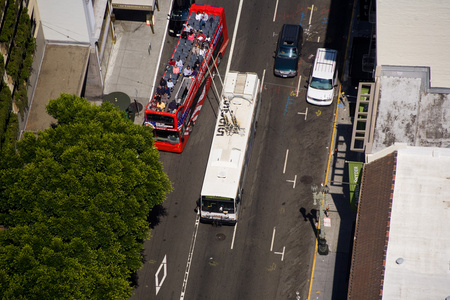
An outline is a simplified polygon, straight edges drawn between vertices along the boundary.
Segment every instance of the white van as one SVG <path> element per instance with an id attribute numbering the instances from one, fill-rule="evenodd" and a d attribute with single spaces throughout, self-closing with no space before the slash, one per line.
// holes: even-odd
<path id="1" fill-rule="evenodd" d="M 307 102 L 316 105 L 329 105 L 333 102 L 334 94 L 334 89 L 337 85 L 337 73 L 336 69 L 337 55 L 337 51 L 331 49 L 319 48 L 317 51 L 313 68 L 309 80 L 307 94 Z"/>

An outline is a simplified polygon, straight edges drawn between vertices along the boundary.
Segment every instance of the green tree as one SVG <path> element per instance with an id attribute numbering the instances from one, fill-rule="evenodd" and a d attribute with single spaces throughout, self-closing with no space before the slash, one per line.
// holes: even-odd
<path id="1" fill-rule="evenodd" d="M 0 223 L 9 228 L 0 233 L 0 298 L 59 299 L 123 299 L 131 296 L 130 275 L 141 267 L 143 242 L 149 235 L 148 215 L 153 206 L 162 203 L 171 186 L 159 160 L 159 153 L 153 146 L 151 129 L 133 124 L 125 115 L 110 104 L 105 103 L 100 106 L 92 106 L 85 99 L 63 93 L 58 99 L 50 101 L 47 110 L 58 121 L 57 125 L 35 135 L 28 132 L 16 145 L 16 149 L 9 147 L 0 160 Z"/>

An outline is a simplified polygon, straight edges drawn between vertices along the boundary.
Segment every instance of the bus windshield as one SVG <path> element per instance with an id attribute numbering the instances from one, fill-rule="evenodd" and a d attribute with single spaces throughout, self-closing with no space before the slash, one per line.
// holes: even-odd
<path id="1" fill-rule="evenodd" d="M 229 198 L 222 198 L 218 199 L 214 198 L 208 198 L 203 196 L 202 199 L 202 209 L 203 211 L 219 213 L 230 213 L 230 214 L 234 213 L 234 206 L 233 199 Z"/>
<path id="2" fill-rule="evenodd" d="M 172 131 L 155 129 L 154 130 L 155 139 L 159 141 L 171 143 L 180 143 L 180 139 L 179 134 L 177 131 Z"/>
<path id="3" fill-rule="evenodd" d="M 310 85 L 310 87 L 321 90 L 331 90 L 332 88 L 332 80 L 330 79 L 323 79 L 314 77 L 313 76 Z"/>
<path id="4" fill-rule="evenodd" d="M 169 116 L 160 114 L 152 113 L 147 113 L 146 117 L 148 122 L 153 122 L 157 123 L 157 127 L 161 127 L 172 128 L 174 127 L 174 120 L 173 116 Z"/>

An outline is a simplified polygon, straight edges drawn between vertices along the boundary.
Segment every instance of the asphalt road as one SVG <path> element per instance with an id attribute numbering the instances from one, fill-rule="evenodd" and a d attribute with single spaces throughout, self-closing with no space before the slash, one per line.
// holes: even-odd
<path id="1" fill-rule="evenodd" d="M 137 273 L 135 294 L 131 299 L 238 299 L 295 299 L 297 291 L 303 300 L 307 297 L 315 244 L 314 225 L 316 221 L 310 186 L 324 181 L 330 142 L 335 103 L 328 107 L 318 107 L 307 104 L 305 98 L 305 87 L 316 49 L 325 45 L 340 50 L 342 58 L 345 50 L 345 15 L 349 7 L 320 0 L 313 8 L 310 3 L 289 0 L 278 3 L 272 0 L 244 1 L 234 51 L 230 59 L 231 42 L 239 6 L 239 1 L 216 1 L 207 4 L 225 7 L 230 38 L 230 45 L 220 67 L 220 73 L 224 74 L 229 60 L 231 59 L 231 70 L 255 72 L 264 79 L 261 112 L 247 179 L 245 184 L 240 219 L 236 227 L 226 226 L 219 227 L 203 224 L 196 224 L 197 216 L 195 210 L 204 175 L 216 118 L 217 100 L 211 89 L 184 152 L 180 155 L 161 152 L 164 169 L 173 183 L 174 189 L 162 207 L 155 208 L 152 237 L 145 245 L 143 269 Z M 300 63 L 300 76 L 291 79 L 273 77 L 273 55 L 279 31 L 284 23 L 301 24 L 307 30 L 312 10 L 311 26 L 305 35 L 304 49 Z M 161 61 L 167 61 L 177 40 L 168 37 Z"/>

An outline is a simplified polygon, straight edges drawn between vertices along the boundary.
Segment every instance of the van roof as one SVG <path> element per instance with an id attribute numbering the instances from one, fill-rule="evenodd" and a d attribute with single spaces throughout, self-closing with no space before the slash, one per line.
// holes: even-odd
<path id="1" fill-rule="evenodd" d="M 324 79 L 331 79 L 333 78 L 336 65 L 337 55 L 337 50 L 321 48 L 317 48 L 316 57 L 313 72 L 313 77 L 323 78 Z"/>

